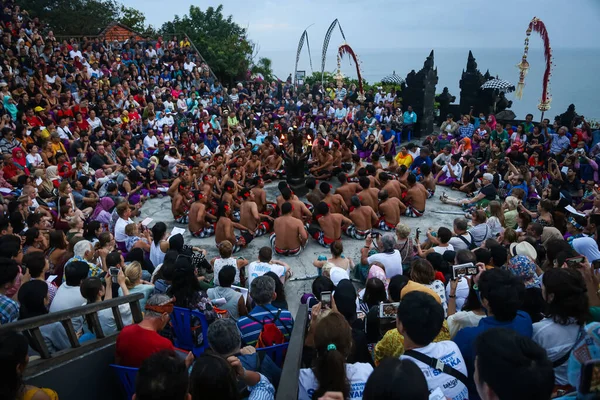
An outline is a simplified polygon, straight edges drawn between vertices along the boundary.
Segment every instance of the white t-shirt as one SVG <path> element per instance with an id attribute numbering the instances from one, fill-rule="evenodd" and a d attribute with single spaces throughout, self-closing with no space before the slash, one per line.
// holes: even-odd
<path id="1" fill-rule="evenodd" d="M 400 359 L 409 359 L 417 364 L 422 371 L 427 382 L 429 390 L 432 391 L 440 387 L 447 399 L 458 400 L 468 399 L 468 390 L 466 386 L 456 378 L 432 368 L 428 365 L 408 356 L 402 355 Z M 457 345 L 451 341 L 440 341 L 442 342 L 432 343 L 427 346 L 415 350 L 430 357 L 438 359 L 444 363 L 461 372 L 466 376 L 467 370 L 463 357 Z"/>
<path id="2" fill-rule="evenodd" d="M 158 144 L 158 140 L 155 134 L 152 137 L 148 136 L 145 137 L 143 141 L 144 147 L 145 149 L 152 148 L 157 148 Z"/>
<path id="3" fill-rule="evenodd" d="M 369 256 L 367 260 L 370 265 L 375 262 L 380 262 L 385 268 L 386 276 L 389 280 L 394 276 L 403 274 L 402 263 L 402 258 L 398 250 L 394 250 L 394 253 L 377 253 Z"/>
<path id="4" fill-rule="evenodd" d="M 234 284 L 239 285 L 240 281 L 240 273 L 237 267 L 237 259 L 233 257 L 224 259 L 220 258 L 215 259 L 213 267 L 214 273 L 214 283 L 215 287 L 220 285 L 218 276 L 221 269 L 226 266 L 233 266 L 236 270 L 236 275 L 234 280 Z"/>
<path id="5" fill-rule="evenodd" d="M 441 255 L 442 255 L 447 251 L 454 251 L 454 246 L 448 243 L 448 246 L 446 247 L 437 246 L 433 247 L 433 250 L 437 253 Z"/>
<path id="6" fill-rule="evenodd" d="M 358 400 L 362 399 L 364 388 L 369 377 L 373 371 L 373 367 L 367 363 L 355 363 L 353 364 L 346 364 L 346 373 L 350 386 L 350 399 L 354 399 Z M 311 400 L 314 392 L 318 387 L 318 383 L 311 368 L 304 368 L 300 370 L 299 381 L 298 400 Z"/>
<path id="7" fill-rule="evenodd" d="M 199 150 L 199 153 L 201 157 L 210 157 L 212 154 L 211 150 L 205 145 L 202 149 Z"/>
<path id="8" fill-rule="evenodd" d="M 469 293 L 469 284 L 466 277 L 461 277 L 457 283 L 456 296 L 456 311 L 461 311 L 467 298 Z M 450 292 L 450 286 L 449 282 L 446 286 L 446 297 L 449 298 Z"/>
<path id="9" fill-rule="evenodd" d="M 450 167 L 451 166 L 456 179 L 458 180 L 461 178 L 462 172 L 462 166 L 458 163 L 452 166 L 450 163 Z M 446 179 L 451 177 L 451 175 L 449 171 L 449 164 L 447 164 L 443 166 L 442 170 L 445 174 Z"/>
<path id="10" fill-rule="evenodd" d="M 27 154 L 26 159 L 27 163 L 32 165 L 36 167 L 40 165 L 43 161 L 40 155 L 41 154 L 36 153 L 35 155 L 29 154 Z"/>
<path id="11" fill-rule="evenodd" d="M 63 283 L 58 289 L 55 296 L 50 305 L 49 313 L 56 312 L 78 307 L 87 302 L 86 301 L 81 294 L 79 286 L 70 286 L 65 283 Z M 80 316 L 72 319 L 73 327 L 76 332 L 80 330 L 83 324 L 83 320 Z"/>
<path id="12" fill-rule="evenodd" d="M 125 233 L 125 228 L 128 224 L 133 223 L 133 220 L 129 219 L 130 220 L 123 220 L 125 219 L 119 217 L 115 225 L 114 232 L 115 241 L 120 242 L 125 242 L 127 238 L 127 236 Z"/>
<path id="13" fill-rule="evenodd" d="M 540 321 L 533 324 L 533 332 L 532 339 L 546 350 L 549 360 L 554 362 L 562 357 L 573 348 L 578 337 L 580 329 L 580 326 L 576 324 L 560 325 L 549 318 L 545 318 Z M 555 385 L 565 385 L 569 384 L 567 372 L 567 368 L 569 364 L 568 360 L 554 369 L 555 375 Z"/>
<path id="14" fill-rule="evenodd" d="M 484 315 L 478 315 L 471 311 L 459 311 L 454 314 L 450 316 L 448 316 L 447 321 L 451 338 L 454 338 L 458 331 L 462 329 L 462 328 L 478 326 L 480 320 L 486 316 Z"/>
<path id="15" fill-rule="evenodd" d="M 258 261 L 254 261 L 248 265 L 247 269 L 248 273 L 248 287 L 250 287 L 253 279 L 264 275 L 269 272 L 274 272 L 277 276 L 281 277 L 285 276 L 285 267 L 279 264 L 267 263 Z"/>
<path id="16" fill-rule="evenodd" d="M 453 236 L 448 243 L 453 246 L 453 247 L 455 251 L 464 250 L 468 250 L 469 246 L 459 237 L 457 236 Z M 464 233 L 466 234 L 460 235 L 469 243 L 473 242 L 472 241 L 472 236 L 468 233 Z"/>

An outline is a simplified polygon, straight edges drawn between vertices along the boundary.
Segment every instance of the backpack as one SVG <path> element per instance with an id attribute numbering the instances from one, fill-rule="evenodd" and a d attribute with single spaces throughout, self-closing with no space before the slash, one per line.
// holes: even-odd
<path id="1" fill-rule="evenodd" d="M 263 307 L 274 318 L 266 321 L 261 321 L 251 315 L 247 315 L 248 318 L 262 325 L 262 328 L 257 341 L 256 348 L 264 348 L 285 343 L 286 340 L 284 335 L 276 324 L 278 320 L 280 321 L 287 334 L 290 335 L 290 332 L 288 328 L 279 318 L 282 310 L 278 309 L 276 316 L 269 310 Z"/>
<path id="2" fill-rule="evenodd" d="M 476 248 L 477 247 L 474 241 L 474 239 L 471 233 L 470 232 L 466 232 L 469 234 L 471 240 L 470 243 L 465 239 L 463 235 L 458 235 L 457 237 L 461 240 L 467 245 L 468 249 L 468 250 L 472 250 Z M 487 235 L 487 230 L 486 232 L 486 237 Z"/>

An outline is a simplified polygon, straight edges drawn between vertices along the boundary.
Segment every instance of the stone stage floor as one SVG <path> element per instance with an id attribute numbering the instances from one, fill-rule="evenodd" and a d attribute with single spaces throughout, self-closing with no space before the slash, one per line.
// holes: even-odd
<path id="1" fill-rule="evenodd" d="M 311 263 L 320 255 L 330 255 L 329 250 L 324 248 L 309 237 L 308 245 L 301 254 L 293 257 L 273 257 L 289 264 L 294 275 L 290 281 L 285 284 L 285 291 L 290 311 L 295 315 L 301 295 L 311 290 L 311 284 L 318 271 Z M 402 217 L 400 221 L 411 227 L 413 236 L 417 227 L 421 229 L 423 239 L 424 233 L 429 227 L 436 229 L 441 226 L 452 227 L 453 220 L 461 215 L 461 207 L 442 204 L 438 197 L 445 191 L 451 197 L 461 197 L 465 196 L 441 186 L 437 188 L 435 197 L 427 201 L 426 211 L 423 217 L 419 218 Z M 174 222 L 171 211 L 171 198 L 166 196 L 162 198 L 149 199 L 144 205 L 141 214 L 137 221 L 149 217 L 153 219 L 149 226 L 150 227 L 156 222 L 161 221 L 167 223 L 169 233 L 174 226 L 187 229 L 184 235 L 185 243 L 199 247 L 207 250 L 209 259 L 218 256 L 214 237 L 202 239 L 191 237 L 186 225 L 179 224 Z M 269 246 L 268 234 L 254 239 L 248 247 L 235 254 L 251 261 L 257 260 L 258 250 L 264 246 Z M 342 236 L 344 247 L 344 255 L 353 259 L 356 264 L 360 261 L 360 249 L 365 242 Z M 278 194 L 277 181 L 265 186 L 268 201 L 274 201 Z M 333 178 L 332 183 L 334 188 L 340 184 Z M 300 199 L 306 201 L 305 197 Z"/>

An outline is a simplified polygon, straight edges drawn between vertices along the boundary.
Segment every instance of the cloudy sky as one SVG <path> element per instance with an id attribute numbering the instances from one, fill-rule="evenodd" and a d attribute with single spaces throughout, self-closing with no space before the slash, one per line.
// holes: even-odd
<path id="1" fill-rule="evenodd" d="M 262 50 L 268 51 L 288 49 L 295 46 L 305 28 L 314 23 L 308 30 L 310 40 L 315 50 L 320 48 L 325 33 L 330 23 L 336 18 L 340 20 L 348 41 L 355 49 L 434 48 L 447 47 L 495 48 L 522 47 L 526 26 L 533 16 L 541 18 L 548 26 L 553 47 L 583 47 L 600 49 L 600 0 L 504 0 L 500 1 L 482 0 L 307 0 L 285 1 L 261 0 L 224 0 L 220 1 L 204 0 L 192 2 L 188 0 L 120 0 L 125 4 L 136 8 L 145 13 L 147 22 L 159 27 L 176 14 L 182 16 L 188 12 L 190 3 L 203 9 L 223 3 L 225 15 L 233 15 L 234 20 L 248 29 L 250 39 L 259 43 Z"/>

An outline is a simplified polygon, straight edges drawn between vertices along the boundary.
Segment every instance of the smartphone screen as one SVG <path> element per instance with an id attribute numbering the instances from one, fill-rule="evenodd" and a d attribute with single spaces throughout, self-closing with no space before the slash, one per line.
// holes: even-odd
<path id="1" fill-rule="evenodd" d="M 321 300 L 322 308 L 331 308 L 331 293 L 330 291 L 326 291 L 321 293 Z"/>
<path id="2" fill-rule="evenodd" d="M 380 303 L 379 306 L 379 317 L 382 318 L 395 319 L 397 314 L 397 309 L 399 305 L 399 301 L 394 303 Z"/>
<path id="3" fill-rule="evenodd" d="M 464 264 L 455 265 L 452 267 L 453 271 L 453 278 L 456 279 L 465 276 L 472 276 L 477 275 L 478 271 L 478 268 L 472 263 L 468 263 Z"/>
<path id="4" fill-rule="evenodd" d="M 564 261 L 566 262 L 568 267 L 573 268 L 579 268 L 583 262 L 585 258 L 581 257 L 572 257 L 574 258 L 569 258 Z"/>

